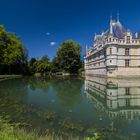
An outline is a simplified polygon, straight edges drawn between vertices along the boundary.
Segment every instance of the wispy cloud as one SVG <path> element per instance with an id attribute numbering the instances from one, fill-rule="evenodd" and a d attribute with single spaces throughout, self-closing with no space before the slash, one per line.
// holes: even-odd
<path id="1" fill-rule="evenodd" d="M 47 32 L 46 35 L 49 36 L 50 34 L 50 32 Z"/>
<path id="2" fill-rule="evenodd" d="M 52 41 L 51 43 L 50 41 L 50 46 L 52 46 L 56 45 L 56 42 Z"/>

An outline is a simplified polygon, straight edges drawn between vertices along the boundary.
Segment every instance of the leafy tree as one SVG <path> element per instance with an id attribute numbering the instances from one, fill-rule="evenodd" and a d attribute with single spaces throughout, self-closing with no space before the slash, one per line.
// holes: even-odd
<path id="1" fill-rule="evenodd" d="M 31 58 L 31 60 L 29 62 L 29 66 L 30 72 L 31 74 L 38 73 L 44 74 L 50 71 L 50 66 L 49 59 L 48 55 L 46 55 L 42 56 L 43 57 L 39 60 L 34 59 L 36 58 Z"/>
<path id="2" fill-rule="evenodd" d="M 6 73 L 10 74 L 15 73 L 15 74 L 20 73 L 25 73 L 26 66 L 27 62 L 27 51 L 24 47 L 19 38 L 13 33 L 6 32 L 4 27 L 2 26 L 0 26 L 0 73 L 2 74 L 6 74 Z"/>
<path id="3" fill-rule="evenodd" d="M 60 68 L 67 72 L 72 73 L 78 73 L 79 68 L 80 68 L 82 63 L 81 62 L 81 46 L 75 42 L 71 40 L 68 40 L 63 43 L 62 44 L 57 53 L 57 58 L 59 65 Z"/>
<path id="4" fill-rule="evenodd" d="M 49 63 L 46 62 L 42 60 L 40 60 L 35 63 L 36 68 L 36 72 L 39 73 L 44 74 L 50 71 L 50 67 Z"/>
<path id="5" fill-rule="evenodd" d="M 50 70 L 50 66 L 49 59 L 48 55 L 43 55 L 45 56 L 41 56 L 43 57 L 39 60 L 34 59 L 36 58 L 31 58 L 28 65 L 29 65 L 30 73 L 33 74 L 38 73 L 45 74 L 49 72 Z"/>
<path id="6" fill-rule="evenodd" d="M 41 60 L 44 61 L 46 61 L 48 64 L 50 60 L 48 56 L 49 55 L 45 55 L 43 56 L 42 56 Z"/>
<path id="7" fill-rule="evenodd" d="M 50 69 L 52 73 L 59 72 L 60 70 L 60 69 L 57 57 L 54 57 L 50 64 Z"/>
<path id="8" fill-rule="evenodd" d="M 36 71 L 36 64 L 37 60 L 35 58 L 31 58 L 28 64 L 30 74 L 34 74 Z"/>
<path id="9" fill-rule="evenodd" d="M 29 62 L 29 63 L 31 66 L 37 61 L 36 58 L 31 58 Z"/>

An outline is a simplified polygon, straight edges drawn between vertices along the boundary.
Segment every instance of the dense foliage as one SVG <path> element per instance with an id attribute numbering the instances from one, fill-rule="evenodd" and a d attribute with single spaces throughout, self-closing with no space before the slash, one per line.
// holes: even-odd
<path id="1" fill-rule="evenodd" d="M 30 62 L 29 60 L 29 65 L 28 65 L 30 70 L 29 70 L 31 74 L 40 73 L 43 75 L 44 74 L 46 74 L 50 72 L 50 66 L 49 59 L 47 55 L 45 55 L 40 59 L 38 60 L 34 58 L 31 58 Z"/>
<path id="2" fill-rule="evenodd" d="M 57 59 L 60 69 L 61 69 L 67 72 L 72 73 L 78 73 L 78 71 L 81 67 L 82 66 L 81 57 L 81 46 L 73 41 L 72 40 L 68 40 L 63 43 L 62 44 L 57 53 Z"/>
<path id="3" fill-rule="evenodd" d="M 50 63 L 48 56 L 46 55 L 41 58 L 42 59 L 36 60 L 35 58 L 31 58 L 30 62 L 29 60 L 29 65 L 30 71 L 32 74 L 35 73 L 47 74 L 59 72 L 66 72 L 74 74 L 77 74 L 79 70 L 82 66 L 81 57 L 81 46 L 73 41 L 72 40 L 68 40 L 63 43 L 62 44 L 58 50 L 56 55 L 52 60 Z"/>
<path id="4" fill-rule="evenodd" d="M 3 26 L 0 26 L 0 74 L 18 74 L 25 73 L 27 68 L 26 69 L 27 59 L 27 52 L 20 40 L 14 33 L 11 33 L 7 32 Z"/>

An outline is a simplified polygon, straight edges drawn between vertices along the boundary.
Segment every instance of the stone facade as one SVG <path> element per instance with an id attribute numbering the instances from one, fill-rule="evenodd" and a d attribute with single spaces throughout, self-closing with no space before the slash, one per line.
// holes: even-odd
<path id="1" fill-rule="evenodd" d="M 133 36 L 131 31 L 130 30 L 126 30 L 122 25 L 119 20 L 116 21 L 111 19 L 110 24 L 110 29 L 100 35 L 95 35 L 94 39 L 94 43 L 93 47 L 89 48 L 86 49 L 85 64 L 85 74 L 88 75 L 104 76 L 111 77 L 140 77 L 140 33 L 136 33 L 136 34 L 137 35 Z"/>

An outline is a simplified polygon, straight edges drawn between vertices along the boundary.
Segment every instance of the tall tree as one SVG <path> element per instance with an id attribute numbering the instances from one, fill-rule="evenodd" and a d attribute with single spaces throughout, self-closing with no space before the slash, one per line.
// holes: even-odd
<path id="1" fill-rule="evenodd" d="M 81 68 L 81 46 L 75 42 L 71 40 L 66 40 L 68 41 L 63 42 L 57 53 L 57 59 L 59 63 L 60 68 L 67 72 L 72 73 L 78 73 L 79 68 Z"/>
<path id="2" fill-rule="evenodd" d="M 24 47 L 19 38 L 13 33 L 6 32 L 4 27 L 2 26 L 0 26 L 0 66 L 1 66 L 0 68 L 0 72 L 3 74 L 10 73 L 8 74 L 17 73 L 23 73 L 25 69 L 25 65 L 27 64 L 27 51 Z"/>

